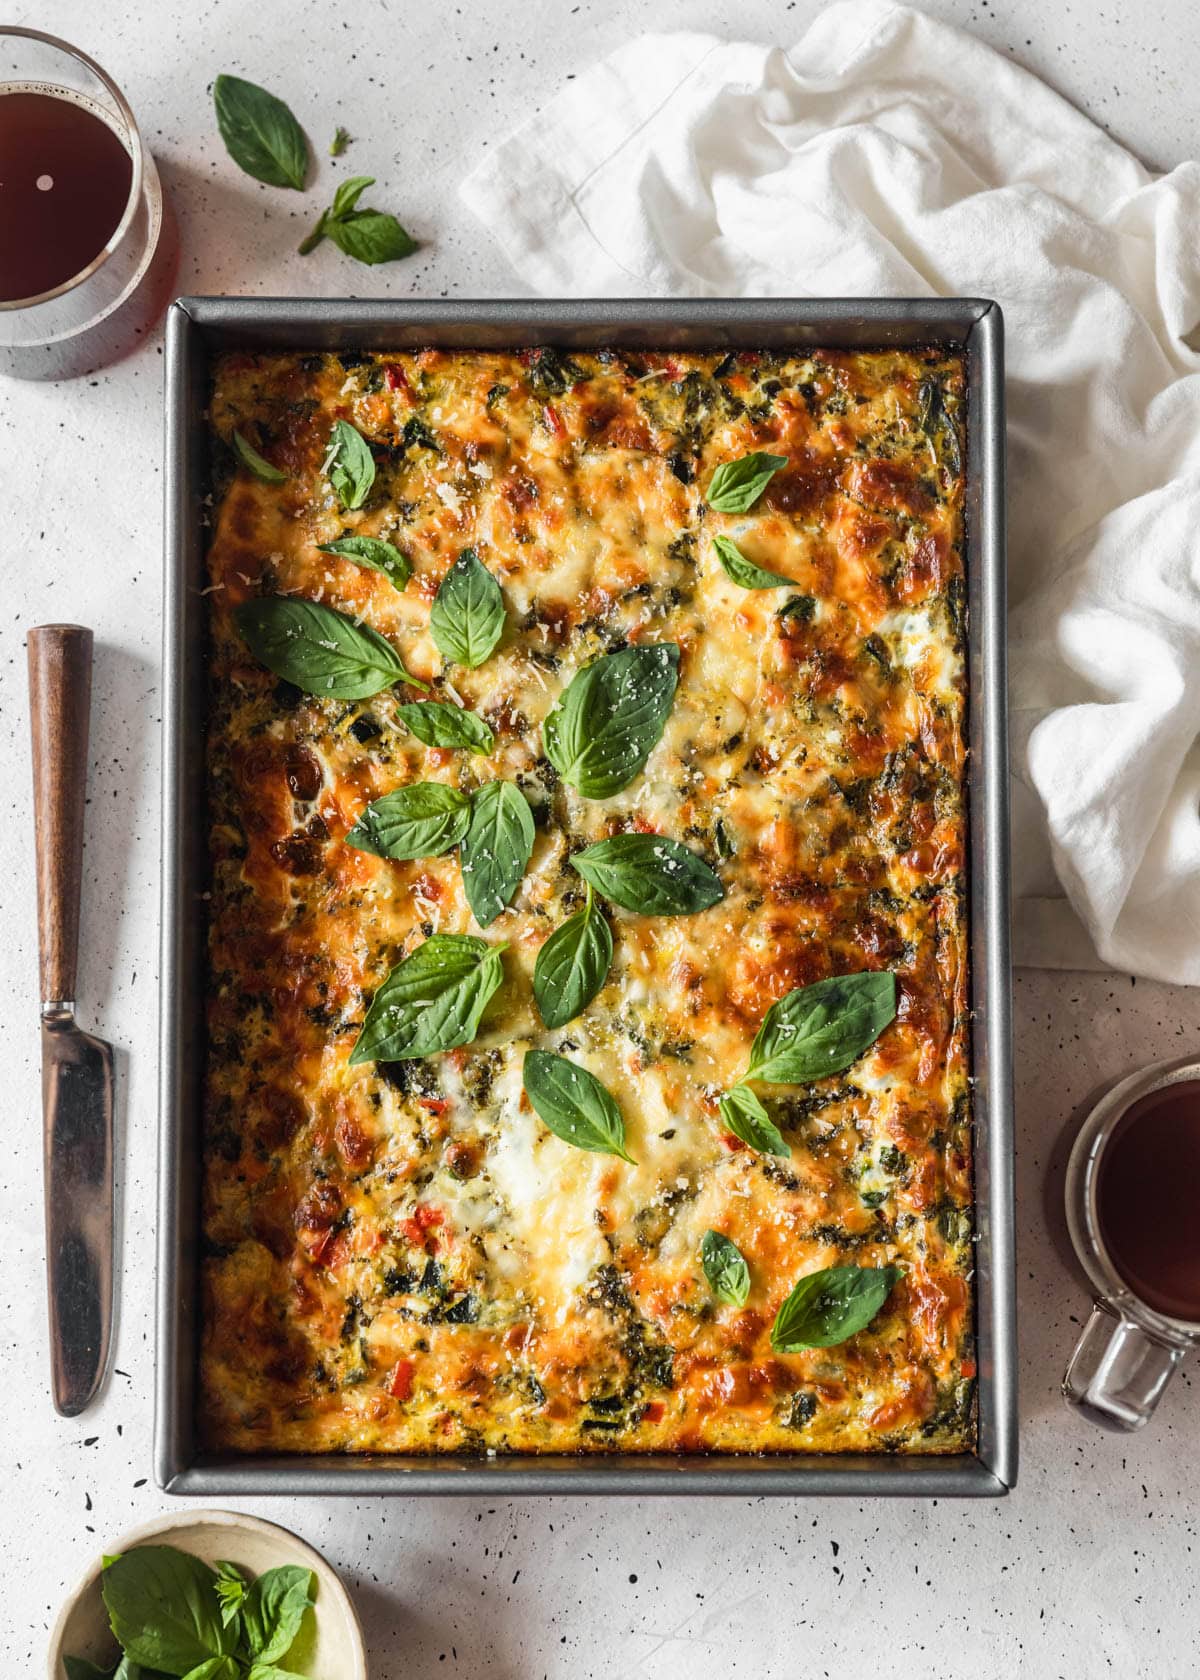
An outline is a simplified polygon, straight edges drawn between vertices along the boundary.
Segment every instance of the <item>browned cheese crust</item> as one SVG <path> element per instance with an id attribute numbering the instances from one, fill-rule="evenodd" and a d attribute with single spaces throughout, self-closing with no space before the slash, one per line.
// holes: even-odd
<path id="1" fill-rule="evenodd" d="M 212 871 L 200 1426 L 210 1446 L 255 1452 L 960 1451 L 974 1436 L 964 797 L 963 364 L 940 351 L 696 354 L 427 352 L 389 355 L 228 354 L 217 365 L 212 402 L 210 814 Z M 483 935 L 506 948 L 504 981 L 471 1045 L 417 1062 L 349 1064 L 367 1004 L 392 965 L 434 931 L 476 934 L 455 855 L 395 862 L 348 847 L 345 834 L 370 801 L 420 779 L 468 790 L 495 775 L 517 782 L 535 813 L 535 851 L 512 905 Z M 698 915 L 647 917 L 608 907 L 616 949 L 607 984 L 583 1015 L 555 1033 L 543 1029 L 530 990 L 537 949 L 584 898 L 569 853 L 628 828 L 673 835 L 718 869 L 726 897 Z M 237 603 L 264 594 L 299 594 L 365 620 L 442 699 L 475 708 L 496 734 L 490 756 L 424 747 L 395 716 L 418 693 L 402 685 L 356 703 L 303 695 L 253 659 L 230 619 Z M 717 1111 L 772 1000 L 810 981 L 868 968 L 895 971 L 898 1017 L 848 1073 L 805 1086 L 759 1088 L 791 1154 L 759 1154 L 724 1130 Z M 680 646 L 679 688 L 665 729 L 642 774 L 612 799 L 583 800 L 557 777 L 545 755 L 541 723 L 574 672 L 606 651 L 657 640 Z M 769 1345 L 773 1315 L 800 1275 L 828 1265 L 897 1263 L 905 1273 L 874 1323 L 839 1346 L 780 1356 Z M 570 1147 L 546 1131 L 521 1091 L 521 1060 L 531 1046 L 582 1058 L 620 1102 L 635 1165 Z M 472 545 L 502 587 L 508 618 L 499 648 L 478 670 L 447 664 L 429 635 L 431 598 L 464 546 Z M 345 513 L 321 469 L 333 421 L 349 419 L 372 444 L 378 476 L 363 509 Z M 755 449 L 788 457 L 750 513 L 719 514 L 704 501 L 713 468 Z M 698 1261 L 706 1229 L 732 1237 L 748 1260 L 752 1288 L 742 1308 L 717 1302 Z M 407 587 L 317 548 L 350 532 L 386 538 L 412 562 Z M 718 534 L 794 587 L 741 589 L 717 563 Z M 288 476 L 265 483 L 237 464 L 228 446 L 236 429 Z"/>

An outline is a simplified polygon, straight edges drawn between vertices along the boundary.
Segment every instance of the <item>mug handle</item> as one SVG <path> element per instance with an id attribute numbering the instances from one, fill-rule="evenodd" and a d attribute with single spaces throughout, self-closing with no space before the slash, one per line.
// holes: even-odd
<path id="1" fill-rule="evenodd" d="M 1170 1378 L 1183 1357 L 1186 1345 L 1158 1338 L 1119 1312 L 1113 1303 L 1101 1297 L 1094 1304 L 1092 1313 L 1077 1343 L 1061 1387 L 1068 1404 L 1098 1426 L 1117 1432 L 1131 1432 L 1143 1427 L 1153 1413 Z"/>

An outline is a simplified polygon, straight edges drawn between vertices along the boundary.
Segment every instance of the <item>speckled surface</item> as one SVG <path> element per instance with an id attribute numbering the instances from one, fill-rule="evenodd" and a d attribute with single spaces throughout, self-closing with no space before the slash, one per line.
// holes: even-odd
<path id="1" fill-rule="evenodd" d="M 792 1677 L 885 1670 L 890 1676 L 1193 1677 L 1199 1633 L 1195 1377 L 1184 1368 L 1150 1432 L 1126 1441 L 1091 1432 L 1064 1413 L 1057 1385 L 1087 1298 L 1064 1254 L 1056 1201 L 1063 1130 L 1100 1085 L 1140 1061 L 1185 1052 L 1200 1026 L 1200 996 L 1118 977 L 1021 974 L 1016 985 L 1023 1459 L 1017 1494 L 992 1505 L 716 1502 L 260 1502 L 254 1507 L 319 1545 L 356 1585 L 377 1679 L 581 1680 L 588 1675 Z M 169 1504 L 151 1485 L 155 1004 L 158 862 L 160 419 L 161 358 L 152 345 L 114 370 L 64 388 L 0 385 L 4 464 L 0 477 L 0 787 L 6 789 L 0 847 L 8 1148 L 0 1181 L 0 1353 L 9 1421 L 0 1449 L 1 1655 L 9 1675 L 41 1673 L 45 1636 L 63 1592 L 107 1537 Z M 119 8 L 27 0 L 9 15 L 78 40 L 124 84 L 158 155 L 184 229 L 183 290 L 495 296 L 514 289 L 501 261 L 456 203 L 453 187 L 484 144 L 594 57 L 641 28 L 674 24 L 792 42 L 819 7 L 810 0 L 688 0 L 669 8 L 644 0 L 443 6 L 367 0 L 347 11 L 300 0 L 129 0 Z M 124 1157 L 124 1281 L 114 1377 L 103 1401 L 76 1423 L 55 1419 L 46 1395 L 32 867 L 22 630 L 60 617 L 94 625 L 98 646 L 86 879 L 83 1019 L 119 1045 Z M 1034 0 L 1008 5 L 942 0 L 928 6 L 1038 70 L 1151 162 L 1169 166 L 1196 146 L 1200 40 L 1189 0 L 1133 8 Z M 269 82 L 304 118 L 320 155 L 340 122 L 356 140 L 306 197 L 259 188 L 232 169 L 215 136 L 205 86 L 222 69 Z M 393 269 L 358 270 L 327 245 L 307 260 L 293 254 L 331 179 L 363 171 L 380 177 L 371 199 L 397 211 L 428 247 Z"/>

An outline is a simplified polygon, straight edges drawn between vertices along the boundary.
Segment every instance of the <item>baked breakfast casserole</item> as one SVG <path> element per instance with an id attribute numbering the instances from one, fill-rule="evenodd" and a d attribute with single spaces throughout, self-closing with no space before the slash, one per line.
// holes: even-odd
<path id="1" fill-rule="evenodd" d="M 207 1446 L 249 1452 L 962 1452 L 974 1437 L 964 786 L 963 359 L 940 350 L 584 354 L 539 347 L 522 353 L 224 354 L 216 364 L 210 412 L 215 476 L 209 563 L 211 902 L 200 1429 Z"/>

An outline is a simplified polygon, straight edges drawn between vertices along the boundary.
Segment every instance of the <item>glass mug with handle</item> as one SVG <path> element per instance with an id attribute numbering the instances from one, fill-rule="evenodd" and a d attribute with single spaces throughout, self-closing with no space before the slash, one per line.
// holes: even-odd
<path id="1" fill-rule="evenodd" d="M 1141 1428 L 1153 1413 L 1170 1378 L 1190 1347 L 1200 1343 L 1200 1063 L 1189 1058 L 1145 1068 L 1118 1083 L 1096 1105 L 1075 1142 L 1067 1169 L 1066 1214 L 1074 1249 L 1097 1291 L 1092 1313 L 1077 1343 L 1063 1382 L 1064 1396 L 1073 1408 L 1105 1429 L 1126 1433 Z"/>
<path id="2" fill-rule="evenodd" d="M 176 228 L 153 161 L 122 91 L 93 59 L 69 43 L 31 28 L 0 25 L 0 373 L 36 380 L 74 377 L 116 360 L 145 338 L 170 298 L 177 257 Z"/>

